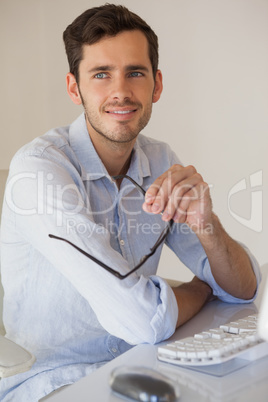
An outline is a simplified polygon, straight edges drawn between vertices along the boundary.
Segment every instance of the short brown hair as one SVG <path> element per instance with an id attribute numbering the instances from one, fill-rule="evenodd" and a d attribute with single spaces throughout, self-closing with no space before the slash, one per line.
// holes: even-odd
<path id="1" fill-rule="evenodd" d="M 90 45 L 96 43 L 105 36 L 115 36 L 122 31 L 139 30 L 143 32 L 148 40 L 149 56 L 151 62 L 154 78 L 158 67 L 158 40 L 157 36 L 148 24 L 137 15 L 121 5 L 105 4 L 105 5 L 88 9 L 75 19 L 66 29 L 63 34 L 63 38 L 65 45 L 66 52 L 69 64 L 70 71 L 75 77 L 77 82 L 79 82 L 79 64 L 83 57 L 83 45 L 86 44 Z"/>

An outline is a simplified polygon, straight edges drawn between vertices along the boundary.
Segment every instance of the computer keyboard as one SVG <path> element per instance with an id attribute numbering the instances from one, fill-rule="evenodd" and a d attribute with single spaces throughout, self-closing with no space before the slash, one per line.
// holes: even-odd
<path id="1" fill-rule="evenodd" d="M 226 362 L 237 357 L 248 360 L 254 360 L 268 355 L 268 342 L 264 342 L 259 336 L 257 332 L 257 326 L 258 314 L 254 314 L 236 321 L 228 323 L 217 328 L 211 329 L 177 341 L 158 347 L 158 359 L 165 362 L 183 366 L 202 366 L 213 365 Z"/>

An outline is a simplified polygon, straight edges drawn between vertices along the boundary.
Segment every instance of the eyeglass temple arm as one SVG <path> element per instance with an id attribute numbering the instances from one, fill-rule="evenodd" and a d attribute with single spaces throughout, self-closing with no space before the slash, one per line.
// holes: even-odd
<path id="1" fill-rule="evenodd" d="M 148 255 L 144 256 L 138 265 L 130 271 L 123 275 L 119 272 L 111 268 L 104 263 L 99 260 L 71 242 L 66 239 L 56 236 L 52 234 L 47 235 L 53 239 L 64 241 L 73 247 L 88 258 L 90 259 L 115 276 L 121 280 L 124 279 L 137 270 L 146 262 L 148 258 L 154 254 L 157 248 L 153 248 L 151 252 Z"/>
<path id="2" fill-rule="evenodd" d="M 142 187 L 129 176 L 127 175 L 118 175 L 116 176 L 112 176 L 112 179 L 117 180 L 126 178 L 130 181 L 131 181 L 132 185 L 133 183 L 134 185 L 145 197 L 146 192 Z"/>
<path id="3" fill-rule="evenodd" d="M 115 276 L 121 280 L 124 279 L 133 273 L 141 267 L 155 252 L 160 244 L 164 241 L 168 234 L 174 222 L 175 221 L 171 220 L 166 228 L 164 232 L 161 233 L 157 241 L 154 246 L 154 247 L 151 248 L 151 252 L 143 257 L 138 265 L 134 268 L 125 274 L 123 275 L 119 272 L 113 269 L 93 256 L 89 254 L 85 251 L 73 243 L 66 239 L 50 234 L 48 235 L 50 238 L 60 240 L 66 242 L 88 258 L 90 259 Z"/>
<path id="4" fill-rule="evenodd" d="M 168 223 L 166 227 L 160 235 L 155 244 L 151 249 L 152 250 L 157 249 L 161 243 L 165 240 L 171 229 L 174 223 L 175 222 L 171 219 Z"/>
<path id="5" fill-rule="evenodd" d="M 49 234 L 48 236 L 53 239 L 55 239 L 63 241 L 67 243 L 73 247 L 81 253 L 99 265 L 105 269 L 112 274 L 116 276 L 120 279 L 122 279 L 125 277 L 118 272 L 114 270 L 93 256 L 89 254 L 85 251 L 73 243 L 66 239 L 56 236 L 52 234 Z"/>

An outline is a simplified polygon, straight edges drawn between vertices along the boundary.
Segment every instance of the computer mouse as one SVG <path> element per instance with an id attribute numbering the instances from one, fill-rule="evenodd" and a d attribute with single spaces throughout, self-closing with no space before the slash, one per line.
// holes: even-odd
<path id="1" fill-rule="evenodd" d="M 130 400 L 145 402 L 174 402 L 178 400 L 180 395 L 178 385 L 166 376 L 155 370 L 144 367 L 134 367 L 122 366 L 111 371 L 110 380 L 110 387 L 117 395 L 123 398 L 127 398 Z"/>

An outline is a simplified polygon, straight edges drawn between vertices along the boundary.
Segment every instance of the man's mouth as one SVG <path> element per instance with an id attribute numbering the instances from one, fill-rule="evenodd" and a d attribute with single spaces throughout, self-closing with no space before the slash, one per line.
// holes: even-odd
<path id="1" fill-rule="evenodd" d="M 114 121 L 121 122 L 129 122 L 135 115 L 138 109 L 137 108 L 133 109 L 129 109 L 127 108 L 121 109 L 117 108 L 115 109 L 111 109 L 105 110 L 105 113 L 112 119 L 114 119 Z"/>
<path id="2" fill-rule="evenodd" d="M 110 110 L 106 111 L 106 113 L 119 114 L 123 115 L 135 112 L 138 109 L 135 109 L 131 110 Z"/>
<path id="3" fill-rule="evenodd" d="M 121 114 L 125 114 L 130 113 L 133 111 L 131 110 L 127 111 L 115 111 L 111 113 Z"/>

